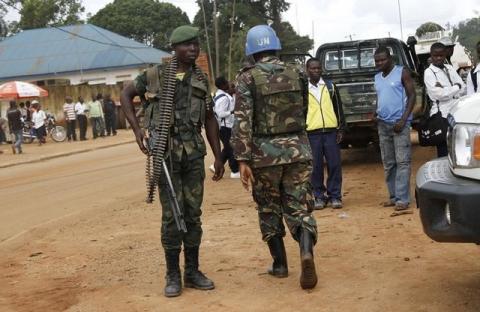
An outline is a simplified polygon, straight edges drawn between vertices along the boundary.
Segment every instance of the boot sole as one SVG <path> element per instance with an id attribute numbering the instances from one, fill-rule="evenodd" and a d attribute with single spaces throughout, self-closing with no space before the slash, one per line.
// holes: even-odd
<path id="1" fill-rule="evenodd" d="M 315 267 L 315 265 L 312 254 L 309 253 L 303 256 L 302 255 L 301 263 L 302 271 L 300 279 L 300 284 L 303 290 L 304 289 L 311 289 L 315 287 L 317 283 L 317 277 Z"/>
<path id="2" fill-rule="evenodd" d="M 268 274 L 273 276 L 277 278 L 287 278 L 288 276 L 288 271 L 279 273 L 275 273 L 272 269 L 269 269 L 267 272 Z"/>
<path id="3" fill-rule="evenodd" d="M 215 288 L 215 285 L 207 286 L 204 287 L 196 285 L 192 283 L 184 282 L 184 287 L 188 288 L 192 288 L 200 290 L 211 290 Z"/>
<path id="4" fill-rule="evenodd" d="M 164 291 L 164 296 L 169 298 L 173 297 L 177 297 L 181 295 L 182 292 L 181 291 L 177 293 L 165 293 Z"/>

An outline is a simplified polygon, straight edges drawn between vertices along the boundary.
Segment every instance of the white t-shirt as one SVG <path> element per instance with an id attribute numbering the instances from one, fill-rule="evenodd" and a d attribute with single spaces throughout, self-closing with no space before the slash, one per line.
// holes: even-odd
<path id="1" fill-rule="evenodd" d="M 85 115 L 86 108 L 86 104 L 78 102 L 75 105 L 75 113 L 78 115 Z"/>
<path id="2" fill-rule="evenodd" d="M 43 110 L 41 110 L 33 112 L 32 117 L 32 121 L 34 124 L 34 128 L 37 129 L 44 125 L 45 123 L 46 115 Z"/>
<path id="3" fill-rule="evenodd" d="M 217 99 L 214 104 L 214 110 L 217 116 L 217 120 L 220 127 L 222 126 L 226 127 L 231 128 L 233 127 L 234 119 L 234 114 L 233 113 L 235 106 L 234 98 L 224 91 L 220 89 L 218 89 L 213 100 Z"/>

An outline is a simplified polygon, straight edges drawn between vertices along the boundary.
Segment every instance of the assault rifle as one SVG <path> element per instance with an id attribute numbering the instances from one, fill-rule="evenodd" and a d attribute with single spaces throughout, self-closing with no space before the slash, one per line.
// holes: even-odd
<path id="1" fill-rule="evenodd" d="M 162 168 L 158 168 L 158 163 L 155 159 L 156 156 L 154 152 L 155 150 L 155 140 L 157 140 L 157 136 L 155 131 L 152 131 L 148 139 L 147 146 L 149 154 L 148 157 L 154 157 L 153 164 L 153 175 L 154 183 L 159 183 L 160 179 L 160 171 L 163 171 L 163 174 L 166 181 L 166 186 L 168 194 L 170 204 L 177 228 L 181 232 L 187 233 L 187 230 L 183 214 L 179 206 L 176 194 L 173 185 L 169 171 L 165 159 L 160 159 Z M 161 185 L 157 184 L 159 188 L 159 190 Z"/>

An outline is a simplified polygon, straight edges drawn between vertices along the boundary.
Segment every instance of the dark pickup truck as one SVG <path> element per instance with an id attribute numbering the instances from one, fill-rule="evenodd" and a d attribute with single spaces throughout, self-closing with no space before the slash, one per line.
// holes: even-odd
<path id="1" fill-rule="evenodd" d="M 368 40 L 327 43 L 320 46 L 315 55 L 321 60 L 324 76 L 332 80 L 338 87 L 342 102 L 348 128 L 343 141 L 344 147 L 350 146 L 355 147 L 365 147 L 370 143 L 378 143 L 378 137 L 376 124 L 373 118 L 376 108 L 376 94 L 374 86 L 374 77 L 377 72 L 374 60 L 374 52 L 379 45 L 388 46 L 396 64 L 402 65 L 410 70 L 416 83 L 417 101 L 414 110 L 414 115 L 422 111 L 425 101 L 422 72 L 415 53 L 416 40 L 412 37 L 408 39 L 409 45 L 397 39 L 391 38 L 372 39 Z"/>

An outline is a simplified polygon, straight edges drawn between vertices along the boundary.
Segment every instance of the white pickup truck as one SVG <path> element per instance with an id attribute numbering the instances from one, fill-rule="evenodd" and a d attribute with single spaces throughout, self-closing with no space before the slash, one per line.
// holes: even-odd
<path id="1" fill-rule="evenodd" d="M 449 152 L 447 157 L 436 159 L 428 162 L 419 169 L 416 176 L 416 189 L 415 194 L 424 230 L 427 235 L 435 241 L 444 242 L 463 242 L 480 244 L 480 93 L 470 96 L 461 98 L 448 115 L 449 125 L 447 140 Z"/>

